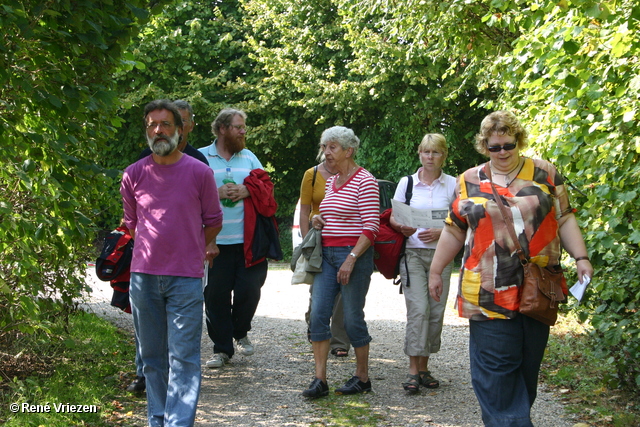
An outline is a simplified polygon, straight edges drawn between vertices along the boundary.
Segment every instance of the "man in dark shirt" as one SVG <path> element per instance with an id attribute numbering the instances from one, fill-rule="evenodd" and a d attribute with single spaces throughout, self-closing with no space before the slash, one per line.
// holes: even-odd
<path id="1" fill-rule="evenodd" d="M 209 164 L 205 156 L 200 152 L 188 143 L 188 138 L 189 134 L 193 129 L 195 125 L 193 110 L 189 103 L 183 100 L 177 100 L 172 103 L 178 108 L 183 121 L 183 132 L 177 148 L 183 153 L 195 158 L 208 165 Z M 146 149 L 142 151 L 138 159 L 139 160 L 151 154 L 151 149 L 147 147 Z"/>

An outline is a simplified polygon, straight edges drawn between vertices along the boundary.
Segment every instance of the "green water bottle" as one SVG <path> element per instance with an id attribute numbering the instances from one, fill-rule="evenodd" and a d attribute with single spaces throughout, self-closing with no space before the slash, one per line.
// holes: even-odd
<path id="1" fill-rule="evenodd" d="M 232 175 L 230 167 L 227 167 L 226 170 L 225 176 L 223 180 L 223 184 L 231 183 L 235 184 L 235 182 Z M 233 207 L 239 202 L 235 202 L 230 199 L 226 198 L 228 199 L 223 199 L 221 200 L 221 204 L 226 207 Z"/>

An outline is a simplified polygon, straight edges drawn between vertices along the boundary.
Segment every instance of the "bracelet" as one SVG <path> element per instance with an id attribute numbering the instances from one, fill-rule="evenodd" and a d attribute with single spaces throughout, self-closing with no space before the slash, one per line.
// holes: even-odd
<path id="1" fill-rule="evenodd" d="M 579 257 L 575 258 L 575 262 L 582 261 L 580 260 L 585 260 L 590 261 L 590 258 L 587 256 L 581 256 L 583 257 Z"/>
<path id="2" fill-rule="evenodd" d="M 358 258 L 356 254 L 352 252 L 348 255 L 354 258 L 355 259 L 357 259 Z"/>

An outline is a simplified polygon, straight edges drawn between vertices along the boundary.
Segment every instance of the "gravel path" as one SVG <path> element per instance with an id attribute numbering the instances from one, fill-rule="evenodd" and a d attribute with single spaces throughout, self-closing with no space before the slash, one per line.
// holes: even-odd
<path id="1" fill-rule="evenodd" d="M 212 345 L 203 326 L 202 347 L 203 379 L 196 424 L 200 426 L 285 426 L 332 425 L 331 408 L 326 402 L 305 400 L 300 393 L 313 379 L 313 357 L 306 335 L 305 313 L 309 296 L 308 285 L 290 285 L 291 272 L 287 270 L 270 270 L 249 337 L 256 347 L 256 353 L 249 357 L 235 355 L 230 364 L 220 369 L 207 369 L 203 363 L 211 357 Z M 374 273 L 365 309 L 367 322 L 373 341 L 370 346 L 370 375 L 374 392 L 366 395 L 329 397 L 336 403 L 359 402 L 367 406 L 379 426 L 398 426 L 469 427 L 482 426 L 479 407 L 472 389 L 468 365 L 468 329 L 466 320 L 458 318 L 453 306 L 454 285 L 449 298 L 441 351 L 431 357 L 430 368 L 434 376 L 440 380 L 440 388 L 433 390 L 422 389 L 418 395 L 407 395 L 401 386 L 408 370 L 408 358 L 403 354 L 404 330 L 406 317 L 404 298 L 392 284 L 378 273 Z M 93 290 L 90 302 L 84 307 L 132 331 L 132 317 L 109 305 L 111 290 L 108 283 L 99 281 L 90 268 L 86 279 Z M 535 427 L 568 427 L 574 424 L 553 395 L 540 389 L 532 414 Z M 347 358 L 329 357 L 328 380 L 330 388 L 341 386 L 352 374 L 355 368 L 353 349 Z M 145 413 L 135 414 L 144 425 Z M 457 276 L 453 276 L 452 283 L 457 283 Z"/>

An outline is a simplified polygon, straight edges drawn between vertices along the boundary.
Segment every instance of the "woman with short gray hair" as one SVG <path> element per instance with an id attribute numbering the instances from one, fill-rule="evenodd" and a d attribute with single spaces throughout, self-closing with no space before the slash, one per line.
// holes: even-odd
<path id="1" fill-rule="evenodd" d="M 320 214 L 313 217 L 312 226 L 321 231 L 323 260 L 321 273 L 316 274 L 313 285 L 309 335 L 312 342 L 315 365 L 315 376 L 308 389 L 302 391 L 305 397 L 316 398 L 329 394 L 326 371 L 331 335 L 330 320 L 336 295 L 342 293 L 345 329 L 356 354 L 356 374 L 342 387 L 335 390 L 335 394 L 353 394 L 370 392 L 371 388 L 368 372 L 369 344 L 371 340 L 364 317 L 364 307 L 373 269 L 373 244 L 379 228 L 379 190 L 376 177 L 355 163 L 354 157 L 360 141 L 351 129 L 338 126 L 325 130 L 321 137 L 321 147 L 326 158 L 335 168 L 336 174 L 328 178 L 324 198 L 320 205 Z"/>

